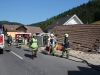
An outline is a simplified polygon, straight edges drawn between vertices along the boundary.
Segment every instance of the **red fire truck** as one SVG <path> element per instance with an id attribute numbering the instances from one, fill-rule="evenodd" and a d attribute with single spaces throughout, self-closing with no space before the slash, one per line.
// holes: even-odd
<path id="1" fill-rule="evenodd" d="M 22 33 L 20 32 L 15 34 L 15 38 L 16 40 L 17 36 L 21 36 L 23 38 L 29 39 L 29 38 L 31 34 L 32 33 Z"/>
<path id="2" fill-rule="evenodd" d="M 0 25 L 0 54 L 3 54 L 3 49 L 5 45 L 4 39 L 4 35 L 3 32 L 4 34 L 4 29 L 2 25 Z"/>

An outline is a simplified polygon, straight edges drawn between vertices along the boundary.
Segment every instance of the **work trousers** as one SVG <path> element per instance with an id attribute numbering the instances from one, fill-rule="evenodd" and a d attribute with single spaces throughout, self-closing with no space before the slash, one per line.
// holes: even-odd
<path id="1" fill-rule="evenodd" d="M 37 55 L 38 48 L 31 48 L 32 50 L 32 55 Z"/>
<path id="2" fill-rule="evenodd" d="M 50 55 L 53 55 L 54 53 L 54 46 L 52 45 L 50 45 Z"/>
<path id="3" fill-rule="evenodd" d="M 66 57 L 70 58 L 69 57 L 69 49 L 71 48 L 67 48 L 63 47 L 62 56 L 63 58 L 65 51 L 66 53 Z"/>
<path id="4" fill-rule="evenodd" d="M 8 43 L 8 50 L 11 51 L 11 43 Z"/>

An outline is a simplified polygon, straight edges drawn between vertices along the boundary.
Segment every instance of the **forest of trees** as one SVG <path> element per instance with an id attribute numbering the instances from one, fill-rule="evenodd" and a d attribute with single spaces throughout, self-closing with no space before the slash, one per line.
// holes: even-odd
<path id="1" fill-rule="evenodd" d="M 67 15 L 71 15 L 75 14 L 81 19 L 84 24 L 88 24 L 87 23 L 89 24 L 93 22 L 98 21 L 100 20 L 100 0 L 89 0 L 89 2 L 88 3 L 84 3 L 81 5 L 68 10 L 69 11 L 66 11 L 56 16 L 54 16 L 50 18 L 45 21 L 40 22 L 32 24 L 29 25 L 31 26 L 35 26 L 33 25 L 41 27 L 44 32 L 46 30 L 44 29 L 56 20 L 60 18 L 66 17 Z M 17 24 L 22 25 L 19 23 L 14 23 L 16 22 L 12 23 L 14 22 L 9 23 L 8 21 L 8 23 L 6 22 L 8 24 L 15 24 L 19 25 Z M 4 22 L 3 22 L 4 24 L 6 23 Z"/>

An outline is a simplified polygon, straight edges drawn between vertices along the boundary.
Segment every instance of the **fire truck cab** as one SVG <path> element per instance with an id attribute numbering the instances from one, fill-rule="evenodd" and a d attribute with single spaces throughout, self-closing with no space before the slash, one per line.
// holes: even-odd
<path id="1" fill-rule="evenodd" d="M 3 50 L 5 45 L 4 38 L 3 30 L 3 26 L 1 24 L 0 27 L 0 54 L 3 54 Z"/>

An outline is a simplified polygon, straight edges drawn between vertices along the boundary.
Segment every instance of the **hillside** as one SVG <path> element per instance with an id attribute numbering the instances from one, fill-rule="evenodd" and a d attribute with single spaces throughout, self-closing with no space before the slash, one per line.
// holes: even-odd
<path id="1" fill-rule="evenodd" d="M 45 28 L 49 25 L 56 20 L 60 18 L 66 17 L 67 15 L 71 15 L 75 14 L 82 20 L 84 24 L 88 23 L 92 23 L 96 21 L 100 20 L 100 14 L 99 16 L 100 10 L 100 0 L 89 0 L 89 2 L 85 4 L 83 4 L 74 8 L 70 9 L 69 10 L 62 13 L 56 16 L 50 18 L 43 22 L 36 23 L 34 24 L 29 24 L 31 25 L 35 25 L 41 27 L 45 32 Z"/>
<path id="2" fill-rule="evenodd" d="M 92 24 L 100 24 L 100 21 L 95 21 L 97 22 L 93 22 Z"/>
<path id="3" fill-rule="evenodd" d="M 5 21 L 0 21 L 0 24 L 4 24 L 13 25 L 24 25 L 22 24 L 17 22 L 13 22 Z"/>

